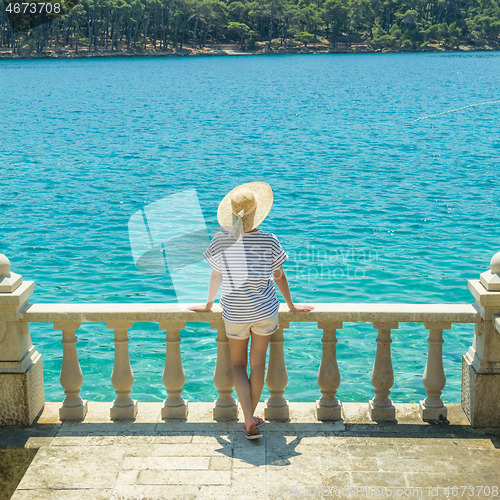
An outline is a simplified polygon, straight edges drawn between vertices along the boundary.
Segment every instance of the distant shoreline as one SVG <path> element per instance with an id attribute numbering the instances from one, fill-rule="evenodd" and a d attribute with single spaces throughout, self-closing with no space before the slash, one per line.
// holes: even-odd
<path id="1" fill-rule="evenodd" d="M 354 45 L 350 47 L 339 47 L 335 48 L 317 47 L 263 49 L 255 51 L 244 51 L 232 49 L 185 49 L 174 51 L 157 51 L 129 50 L 92 52 L 80 51 L 76 53 L 74 49 L 50 49 L 41 54 L 24 54 L 0 53 L 0 59 L 7 60 L 40 59 L 79 59 L 102 58 L 141 57 L 195 57 L 228 56 L 274 55 L 309 54 L 360 54 L 383 53 L 439 53 L 454 52 L 458 53 L 465 52 L 494 52 L 500 50 L 500 47 L 460 45 L 457 49 L 443 46 L 431 46 L 419 49 L 405 49 L 401 48 L 383 49 L 372 49 L 366 46 Z"/>

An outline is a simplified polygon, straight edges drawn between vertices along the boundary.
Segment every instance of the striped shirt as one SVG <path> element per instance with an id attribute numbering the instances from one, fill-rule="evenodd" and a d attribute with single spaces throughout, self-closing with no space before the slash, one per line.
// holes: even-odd
<path id="1" fill-rule="evenodd" d="M 277 299 L 272 275 L 287 260 L 288 256 L 273 233 L 258 230 L 253 232 L 244 233 L 243 238 L 238 241 L 227 237 L 228 231 L 221 231 L 215 234 L 204 256 L 213 269 L 222 273 L 221 305 L 223 312 L 222 316 L 225 320 L 236 323 L 248 323 L 268 318 L 274 315 L 279 309 L 279 303 Z"/>

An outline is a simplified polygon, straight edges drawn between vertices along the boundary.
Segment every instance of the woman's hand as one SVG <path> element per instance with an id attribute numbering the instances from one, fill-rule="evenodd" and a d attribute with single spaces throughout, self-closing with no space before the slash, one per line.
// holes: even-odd
<path id="1" fill-rule="evenodd" d="M 291 306 L 293 307 L 289 307 L 290 312 L 305 312 L 314 310 L 314 307 L 306 304 L 302 305 L 297 305 L 299 304 L 295 305 Z"/>
<path id="2" fill-rule="evenodd" d="M 200 305 L 188 306 L 187 309 L 197 312 L 210 312 L 213 305 L 213 302 L 208 302 L 204 305 Z"/>

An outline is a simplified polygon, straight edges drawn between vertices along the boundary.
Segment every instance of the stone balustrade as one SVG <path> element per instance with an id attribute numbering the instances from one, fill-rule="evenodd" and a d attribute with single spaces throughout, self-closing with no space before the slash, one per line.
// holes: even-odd
<path id="1" fill-rule="evenodd" d="M 182 304 L 120 304 L 31 304 L 27 301 L 33 290 L 33 282 L 23 282 L 21 277 L 10 272 L 10 265 L 4 256 L 0 256 L 0 399 L 0 425 L 30 424 L 43 407 L 43 380 L 41 376 L 41 360 L 29 337 L 29 323 L 53 323 L 54 328 L 62 331 L 63 360 L 61 372 L 61 383 L 66 396 L 60 409 L 60 420 L 84 419 L 89 405 L 79 396 L 83 378 L 78 359 L 77 332 L 82 323 L 104 323 L 114 331 L 114 362 L 111 380 L 117 395 L 110 410 L 110 420 L 135 419 L 141 405 L 131 397 L 134 379 L 129 357 L 128 342 L 129 330 L 138 322 L 156 323 L 166 334 L 166 353 L 163 380 L 167 395 L 162 412 L 162 419 L 188 418 L 188 402 L 182 397 L 185 375 L 182 363 L 182 330 L 186 323 L 207 323 L 216 331 L 217 353 L 214 382 L 219 394 L 213 408 L 214 419 L 237 418 L 237 404 L 233 397 L 233 386 L 230 354 L 220 308 L 216 305 L 212 312 L 198 313 L 190 311 Z M 317 418 L 322 421 L 342 419 L 342 404 L 336 396 L 341 382 L 336 353 L 337 333 L 345 323 L 371 323 L 377 333 L 373 346 L 375 354 L 371 380 L 375 396 L 367 404 L 367 412 L 372 420 L 392 420 L 396 418 L 395 408 L 389 396 L 394 380 L 391 351 L 391 333 L 403 323 L 421 323 L 428 332 L 428 357 L 422 381 L 427 396 L 419 404 L 419 416 L 424 420 L 441 420 L 446 418 L 447 410 L 441 397 L 446 381 L 443 365 L 443 331 L 451 328 L 452 323 L 475 323 L 474 343 L 463 357 L 462 378 L 462 406 L 474 427 L 500 427 L 500 337 L 499 333 L 500 291 L 498 278 L 500 271 L 500 252 L 492 260 L 491 270 L 481 275 L 480 280 L 469 280 L 469 288 L 475 299 L 475 304 L 380 304 L 358 303 L 316 303 L 313 311 L 306 313 L 292 313 L 283 304 L 280 309 L 280 328 L 271 336 L 269 360 L 266 382 L 270 395 L 265 407 L 265 418 L 272 420 L 288 420 L 289 412 L 286 390 L 288 379 L 284 354 L 285 331 L 292 322 L 315 322 L 322 333 L 322 358 L 318 373 L 318 399 L 316 403 Z M 14 380 L 16 374 L 26 390 L 15 394 L 3 391 Z M 20 413 L 13 410 L 16 404 L 22 409 Z M 38 376 L 29 375 L 36 369 L 40 372 Z M 8 359 L 4 354 L 6 347 L 9 351 Z"/>
<path id="2" fill-rule="evenodd" d="M 80 389 L 83 382 L 83 374 L 79 363 L 76 346 L 77 342 L 76 331 L 81 325 L 81 321 L 68 321 L 60 322 L 54 322 L 54 329 L 62 331 L 63 357 L 60 380 L 61 384 L 65 391 L 66 396 L 62 406 L 59 411 L 61 420 L 73 420 L 85 418 L 88 408 L 87 401 L 82 400 L 80 396 Z"/>

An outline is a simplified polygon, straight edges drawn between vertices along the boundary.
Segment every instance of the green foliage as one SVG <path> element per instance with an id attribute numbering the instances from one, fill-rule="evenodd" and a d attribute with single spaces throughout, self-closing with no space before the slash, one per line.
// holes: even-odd
<path id="1" fill-rule="evenodd" d="M 341 34 L 347 28 L 349 16 L 349 11 L 345 2 L 341 0 L 326 0 L 323 7 L 322 16 L 325 23 L 326 32 L 326 37 L 331 41 L 335 41 L 335 38 Z"/>
<path id="2" fill-rule="evenodd" d="M 249 51 L 261 46 L 286 46 L 295 42 L 305 46 L 316 41 L 327 41 L 332 45 L 359 43 L 381 50 L 427 48 L 439 43 L 451 48 L 463 44 L 487 44 L 498 48 L 500 39 L 500 5 L 498 0 L 347 0 L 84 0 L 77 4 L 75 0 L 67 0 L 66 5 L 75 5 L 72 10 L 51 22 L 32 30 L 15 34 L 10 28 L 6 16 L 0 16 L 0 48 L 12 48 L 18 52 L 21 46 L 25 51 L 40 52 L 60 47 L 72 48 L 81 51 L 110 51 L 126 48 L 141 50 L 169 50 L 185 47 L 202 47 L 224 43 L 237 44 Z"/>
<path id="3" fill-rule="evenodd" d="M 390 29 L 389 33 L 394 39 L 399 40 L 400 39 L 402 35 L 402 31 L 401 30 L 397 24 L 393 24 Z"/>
<path id="4" fill-rule="evenodd" d="M 294 39 L 304 44 L 305 47 L 309 43 L 311 43 L 315 41 L 315 35 L 307 32 L 298 32 L 294 37 Z"/>
<path id="5" fill-rule="evenodd" d="M 233 31 L 233 32 L 237 33 L 240 38 L 240 47 L 243 48 L 243 40 L 245 36 L 246 35 L 252 31 L 246 24 L 238 22 L 229 22 L 227 28 L 229 32 Z"/>

